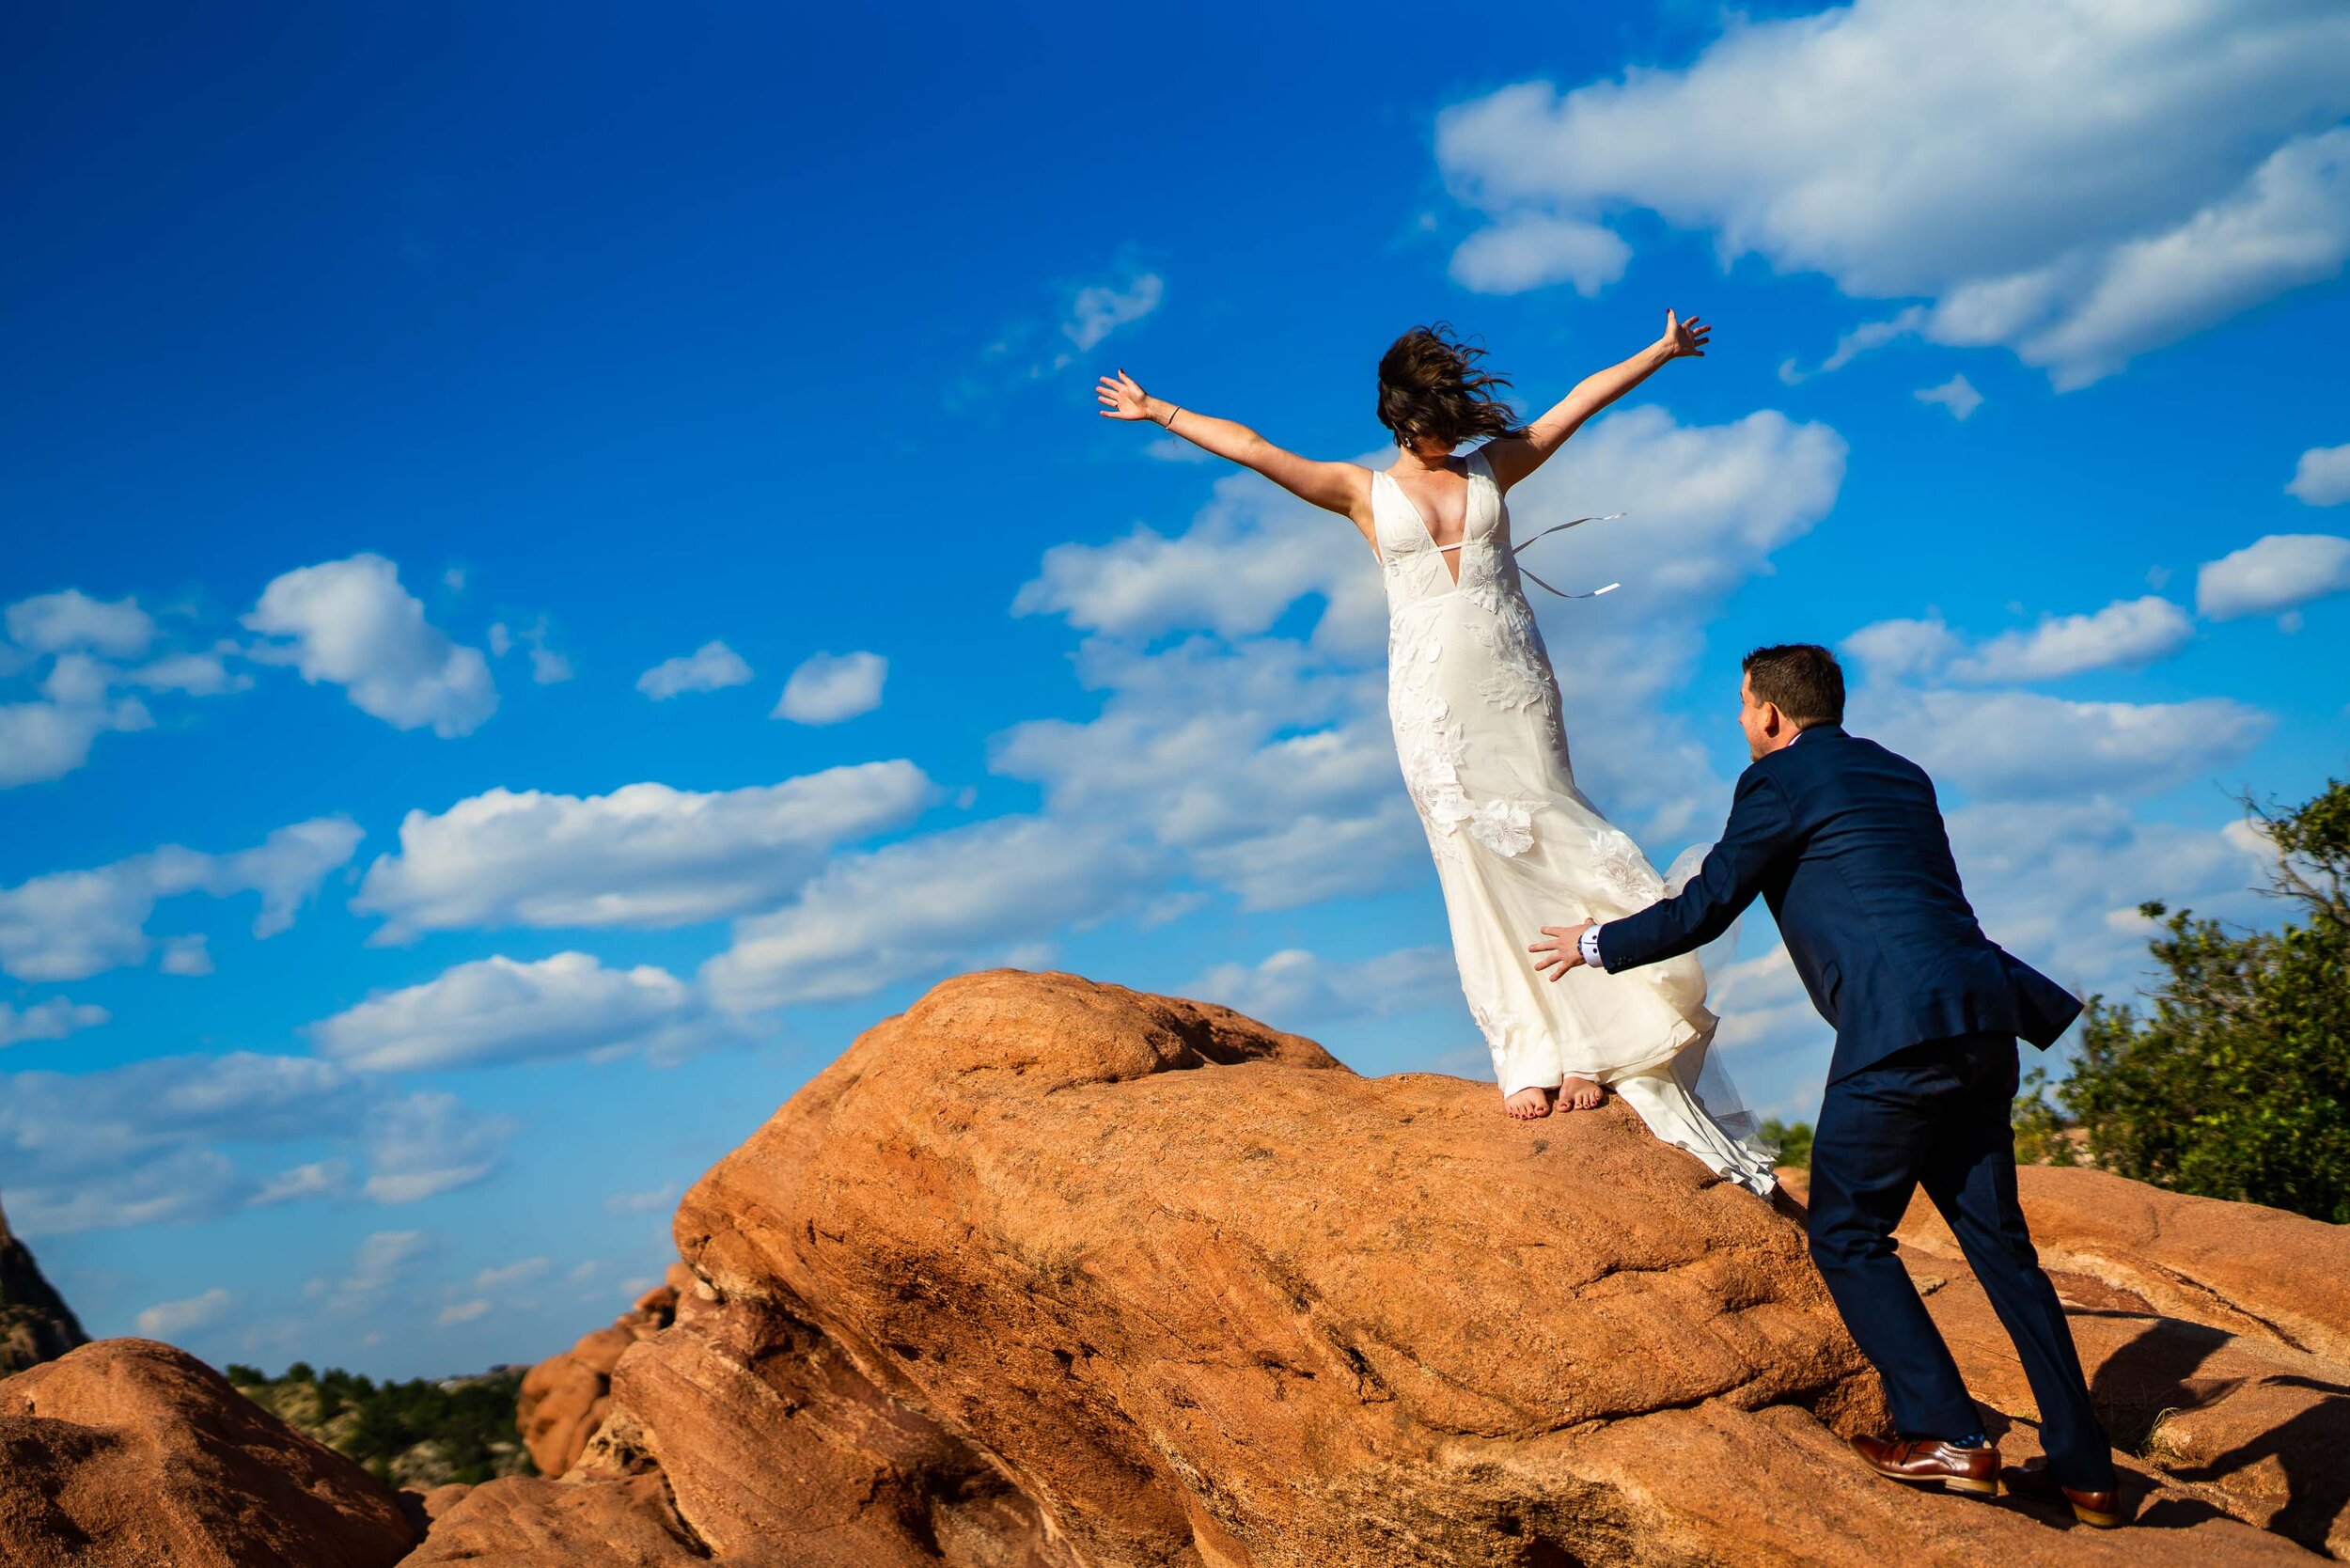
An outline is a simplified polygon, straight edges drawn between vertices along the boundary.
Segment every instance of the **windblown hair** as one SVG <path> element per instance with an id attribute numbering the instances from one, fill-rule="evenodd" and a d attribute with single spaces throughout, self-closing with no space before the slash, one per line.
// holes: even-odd
<path id="1" fill-rule="evenodd" d="M 1402 447 L 1422 438 L 1438 440 L 1449 449 L 1473 436 L 1521 436 L 1525 431 L 1512 407 L 1498 399 L 1495 389 L 1510 387 L 1510 382 L 1474 368 L 1486 351 L 1459 341 L 1448 321 L 1415 327 L 1399 337 L 1383 355 L 1378 368 L 1377 416 Z"/>
<path id="2" fill-rule="evenodd" d="M 1741 664 L 1755 698 L 1776 704 L 1798 729 L 1820 723 L 1842 723 L 1845 702 L 1845 682 L 1840 664 L 1827 649 L 1811 643 L 1761 647 L 1747 654 Z"/>

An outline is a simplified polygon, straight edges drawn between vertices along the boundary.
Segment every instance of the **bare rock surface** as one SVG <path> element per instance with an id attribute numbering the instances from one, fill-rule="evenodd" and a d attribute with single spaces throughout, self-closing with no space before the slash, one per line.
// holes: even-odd
<path id="1" fill-rule="evenodd" d="M 656 1334 L 675 1321 L 681 1288 L 690 1292 L 695 1281 L 682 1264 L 672 1264 L 665 1283 L 646 1293 L 615 1324 L 583 1337 L 572 1349 L 533 1366 L 519 1389 L 519 1426 L 523 1438 L 540 1475 L 558 1478 L 573 1466 L 605 1415 L 612 1372 L 622 1353 L 632 1344 Z"/>
<path id="2" fill-rule="evenodd" d="M 2090 1216 L 2050 1256 L 2112 1415 L 2137 1412 L 2138 1452 L 2118 1455 L 2153 1528 L 2103 1534 L 2039 1504 L 1918 1494 L 1865 1473 L 1842 1438 L 1882 1421 L 1881 1395 L 1828 1305 L 1795 1223 L 1654 1141 L 1621 1105 L 1521 1125 L 1495 1115 L 1491 1086 L 1418 1074 L 1364 1080 L 1316 1045 L 1215 1008 L 1055 976 L 996 971 L 951 980 L 864 1036 L 684 1197 L 675 1232 L 693 1277 L 667 1328 L 629 1339 L 606 1375 L 601 1420 L 561 1489 L 489 1482 L 446 1516 L 478 1515 L 481 1561 L 540 1541 L 546 1562 L 639 1560 L 557 1552 L 556 1512 L 601 1519 L 615 1508 L 719 1565 L 1290 1568 L 1328 1564 L 2115 1563 L 2139 1567 L 2311 1561 L 2324 1498 L 2280 1475 L 2311 1476 L 2325 1393 L 2278 1381 L 2339 1375 L 2320 1339 L 2329 1309 L 2277 1272 L 2325 1265 L 2289 1227 L 2275 1227 L 2266 1282 L 2232 1277 L 2199 1216 L 2121 1219 L 2139 1197 L 2062 1196 Z M 1922 1232 L 1908 1247 L 2012 1460 L 2037 1452 L 2029 1400 L 1963 1265 L 1929 1251 Z M 2266 1435 L 2180 1424 L 2227 1407 L 2146 1408 L 2169 1388 L 2140 1341 L 2186 1344 Z M 2291 1450 L 2291 1464 L 2213 1463 L 2247 1439 Z"/>
<path id="3" fill-rule="evenodd" d="M 0 1560 L 14 1568 L 387 1568 L 410 1551 L 415 1533 L 397 1496 L 350 1461 L 294 1431 L 232 1388 L 221 1375 L 185 1353 L 154 1341 L 125 1338 L 93 1343 L 0 1382 Z"/>
<path id="4" fill-rule="evenodd" d="M 0 1211 L 0 1377 L 62 1356 L 88 1341 L 75 1315 L 40 1272 L 28 1247 L 10 1231 L 5 1213 Z"/>

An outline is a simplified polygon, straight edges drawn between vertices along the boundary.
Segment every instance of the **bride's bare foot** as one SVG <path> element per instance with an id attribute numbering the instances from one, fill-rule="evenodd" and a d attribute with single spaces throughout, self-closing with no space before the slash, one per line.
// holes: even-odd
<path id="1" fill-rule="evenodd" d="M 1565 1076 L 1559 1093 L 1561 1101 L 1569 1109 L 1585 1110 L 1595 1108 L 1603 1103 L 1606 1097 L 1606 1090 L 1597 1082 L 1578 1076 Z"/>
<path id="2" fill-rule="evenodd" d="M 1552 1101 L 1559 1090 L 1539 1087 L 1530 1087 L 1515 1091 L 1505 1098 L 1504 1110 L 1506 1115 L 1518 1120 L 1539 1119 L 1552 1114 Z"/>

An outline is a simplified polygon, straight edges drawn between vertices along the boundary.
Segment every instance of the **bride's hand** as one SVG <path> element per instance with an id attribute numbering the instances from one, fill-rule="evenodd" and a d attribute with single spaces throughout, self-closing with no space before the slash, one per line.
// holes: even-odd
<path id="1" fill-rule="evenodd" d="M 1105 375 L 1100 378 L 1097 386 L 1097 399 L 1104 406 L 1100 411 L 1103 416 L 1126 420 L 1142 420 L 1152 418 L 1149 410 L 1150 399 L 1141 386 L 1120 368 L 1115 377 Z"/>
<path id="2" fill-rule="evenodd" d="M 1668 357 L 1703 357 L 1711 328 L 1694 316 L 1684 322 L 1679 321 L 1675 312 L 1669 309 L 1661 343 L 1668 349 Z"/>

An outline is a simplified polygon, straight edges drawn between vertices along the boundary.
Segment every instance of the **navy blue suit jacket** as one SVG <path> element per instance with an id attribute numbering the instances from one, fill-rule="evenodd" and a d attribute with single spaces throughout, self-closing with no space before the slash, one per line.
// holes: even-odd
<path id="1" fill-rule="evenodd" d="M 2082 1010 L 2077 998 L 1985 937 L 1964 893 L 1931 780 L 1916 764 L 1836 725 L 1815 725 L 1788 745 L 1753 763 L 1740 778 L 1729 823 L 1698 874 L 1678 896 L 1598 929 L 1601 966 L 1612 972 L 1687 953 L 1720 934 L 1759 894 L 1767 902 L 1810 998 L 1838 1034 L 1828 1079 L 1833 1082 L 1910 1044 L 1978 1032 L 2012 1033 L 2044 1048 L 2061 1035 Z"/>

